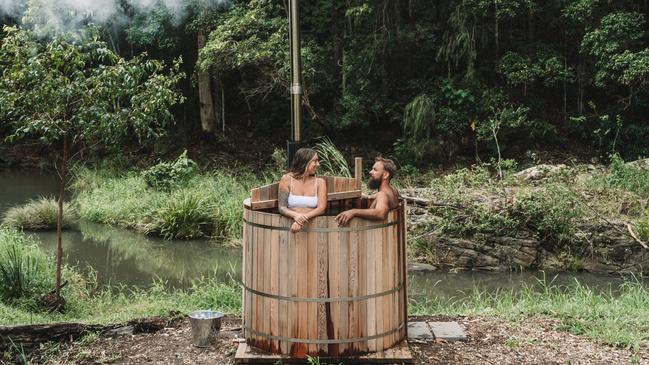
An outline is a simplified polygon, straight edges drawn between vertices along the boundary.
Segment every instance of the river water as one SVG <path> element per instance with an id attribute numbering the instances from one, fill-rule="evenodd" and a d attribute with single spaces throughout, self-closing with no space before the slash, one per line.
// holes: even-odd
<path id="1" fill-rule="evenodd" d="M 241 268 L 241 253 L 239 249 L 225 248 L 217 242 L 203 240 L 181 241 L 146 236 L 121 228 L 81 221 L 77 229 L 65 231 L 63 239 L 65 262 L 77 266 L 84 272 L 92 270 L 101 284 L 147 287 L 155 280 L 163 281 L 168 287 L 183 288 L 191 286 L 193 281 L 202 277 L 214 277 L 224 280 L 230 277 L 240 278 Z M 569 285 L 577 280 L 582 284 L 601 290 L 613 288 L 625 280 L 620 276 L 585 273 L 545 273 L 537 271 L 499 273 L 471 272 L 450 273 L 440 272 L 414 272 L 409 275 L 409 291 L 412 296 L 421 297 L 436 296 L 461 297 L 471 292 L 476 286 L 488 292 L 500 290 L 517 290 L 527 285 L 534 285 L 543 280 L 561 285 Z M 51 196 L 57 194 L 57 182 L 55 176 L 34 171 L 2 171 L 0 175 L 0 215 L 13 205 L 20 204 L 42 195 Z M 56 244 L 56 231 L 28 232 L 36 237 L 45 251 L 54 256 Z"/>

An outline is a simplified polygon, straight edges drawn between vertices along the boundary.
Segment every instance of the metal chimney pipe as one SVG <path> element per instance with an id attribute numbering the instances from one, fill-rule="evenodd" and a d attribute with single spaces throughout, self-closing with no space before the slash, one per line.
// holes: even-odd
<path id="1" fill-rule="evenodd" d="M 289 27 L 290 43 L 291 71 L 291 84 L 290 88 L 291 100 L 291 111 L 292 133 L 292 138 L 294 142 L 301 142 L 302 99 L 302 72 L 301 61 L 300 38 L 299 9 L 299 0 L 289 0 L 289 17 L 290 29 Z"/>
<path id="2" fill-rule="evenodd" d="M 302 72 L 300 42 L 299 9 L 299 0 L 289 0 L 289 29 L 290 47 L 291 69 L 291 82 L 290 86 L 291 102 L 291 125 L 292 129 L 291 136 L 292 139 L 287 142 L 287 147 L 288 165 L 290 166 L 296 151 L 302 146 L 301 139 L 302 101 Z"/>

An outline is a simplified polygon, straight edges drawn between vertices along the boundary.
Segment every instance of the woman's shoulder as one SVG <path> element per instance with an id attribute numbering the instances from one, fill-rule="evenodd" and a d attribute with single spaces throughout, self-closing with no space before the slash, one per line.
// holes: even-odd
<path id="1" fill-rule="evenodd" d="M 326 185 L 326 180 L 322 177 L 317 177 L 316 180 L 318 184 L 322 185 Z"/>
<path id="2" fill-rule="evenodd" d="M 282 186 L 288 186 L 288 185 L 290 181 L 291 177 L 290 173 L 286 173 L 280 178 L 279 185 Z"/>

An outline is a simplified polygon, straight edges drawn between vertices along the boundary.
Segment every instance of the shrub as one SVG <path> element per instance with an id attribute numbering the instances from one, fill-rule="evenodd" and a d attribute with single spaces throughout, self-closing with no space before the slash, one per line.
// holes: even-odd
<path id="1" fill-rule="evenodd" d="M 57 223 L 57 215 L 58 205 L 57 200 L 52 197 L 40 197 L 40 198 L 28 201 L 26 204 L 10 208 L 3 216 L 2 223 L 7 226 L 17 228 L 33 230 L 41 230 L 56 229 Z M 69 228 L 73 225 L 77 215 L 76 209 L 69 203 L 64 203 L 63 228 Z"/>
<path id="2" fill-rule="evenodd" d="M 187 157 L 187 151 L 185 150 L 177 159 L 172 162 L 161 162 L 142 172 L 142 176 L 149 187 L 150 187 L 160 190 L 168 191 L 175 187 L 180 187 L 185 186 L 189 179 L 196 175 L 198 168 L 195 162 Z"/>
<path id="3" fill-rule="evenodd" d="M 582 207 L 576 203 L 573 196 L 569 191 L 556 187 L 552 186 L 542 191 L 530 192 L 525 194 L 519 198 L 514 214 L 520 218 L 522 224 L 527 226 L 536 232 L 538 238 L 552 244 L 562 245 L 570 242 L 574 234 L 574 220 L 581 215 L 580 208 Z"/>
<path id="4" fill-rule="evenodd" d="M 610 187 L 617 187 L 640 195 L 646 198 L 649 197 L 649 169 L 636 168 L 625 165 L 624 160 L 617 154 L 613 154 L 611 158 L 610 172 L 605 179 L 606 185 Z"/>
<path id="5" fill-rule="evenodd" d="M 182 191 L 179 193 L 171 196 L 164 206 L 157 212 L 157 216 L 160 222 L 159 225 L 161 235 L 168 239 L 178 238 L 185 239 L 199 238 L 210 234 L 212 229 L 212 214 L 213 210 L 210 202 L 194 193 L 187 191 Z"/>

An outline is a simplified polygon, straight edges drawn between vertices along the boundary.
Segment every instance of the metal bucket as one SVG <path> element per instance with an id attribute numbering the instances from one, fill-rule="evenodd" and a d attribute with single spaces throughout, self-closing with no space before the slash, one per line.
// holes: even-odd
<path id="1" fill-rule="evenodd" d="M 212 339 L 221 326 L 221 318 L 223 317 L 223 313 L 217 311 L 205 310 L 201 310 L 193 312 L 189 315 L 192 331 L 192 344 L 197 347 L 208 347 L 211 339 Z"/>

